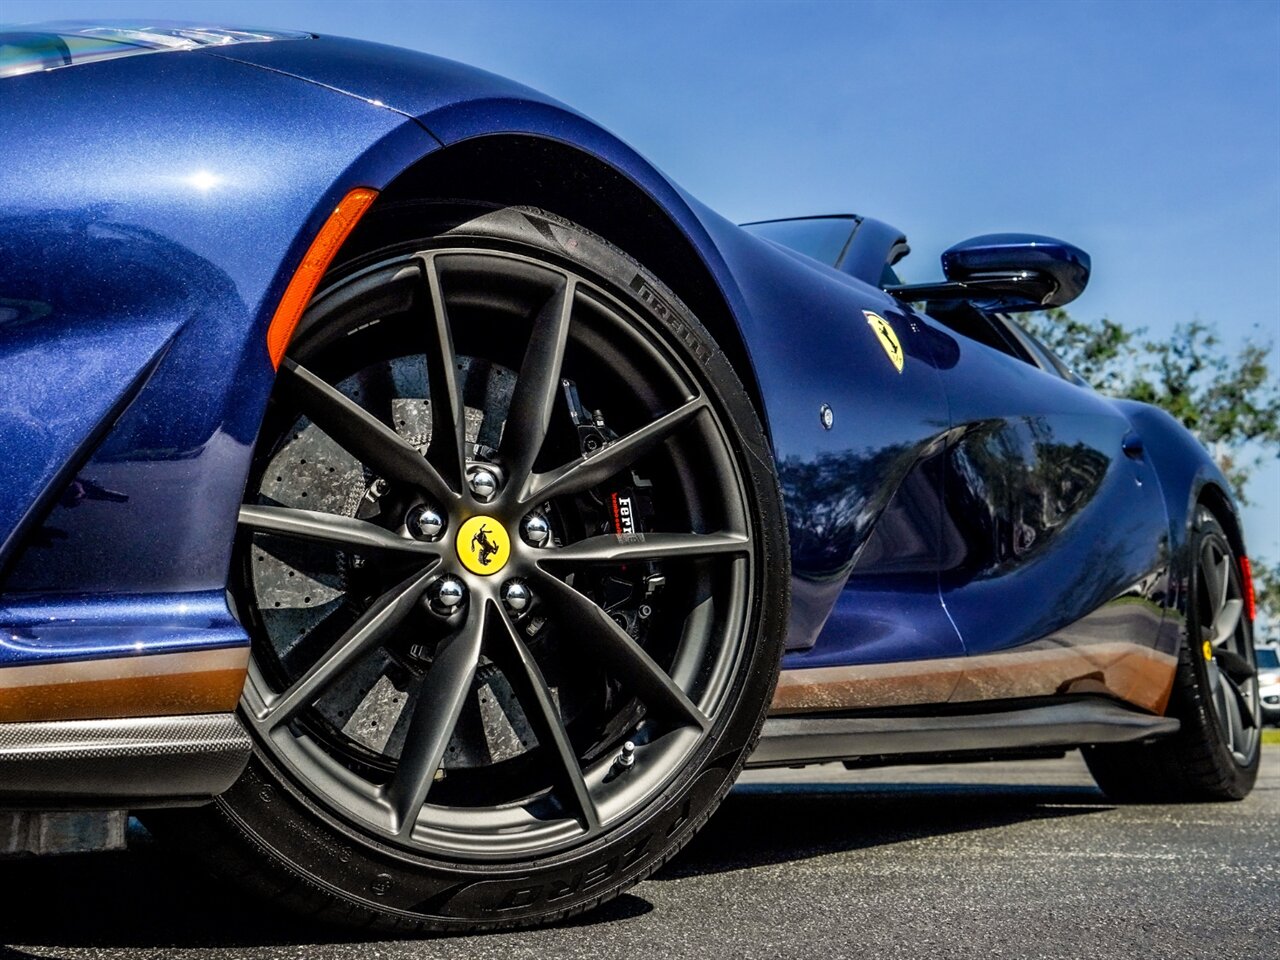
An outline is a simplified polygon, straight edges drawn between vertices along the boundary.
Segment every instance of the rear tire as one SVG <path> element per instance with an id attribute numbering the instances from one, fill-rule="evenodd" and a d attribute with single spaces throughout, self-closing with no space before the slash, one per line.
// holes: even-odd
<path id="1" fill-rule="evenodd" d="M 1221 525 L 1205 507 L 1199 507 L 1191 540 L 1192 571 L 1187 621 L 1168 713 L 1182 722 L 1176 735 L 1152 743 L 1085 747 L 1084 758 L 1099 787 L 1113 800 L 1127 802 L 1179 802 L 1241 800 L 1250 792 L 1256 779 L 1260 757 L 1261 723 L 1251 624 L 1247 615 L 1240 614 L 1231 629 L 1216 637 L 1211 628 L 1227 608 L 1242 611 L 1243 603 L 1238 560 Z M 1225 561 L 1225 581 L 1212 582 L 1218 561 Z"/>
<path id="2" fill-rule="evenodd" d="M 206 809 L 149 814 L 147 824 L 203 854 L 220 872 L 286 908 L 324 921 L 399 934 L 507 929 L 551 923 L 594 908 L 656 871 L 694 835 L 729 791 L 758 738 L 778 674 L 789 607 L 789 555 L 784 514 L 767 439 L 742 384 L 706 329 L 656 277 L 607 242 L 558 217 L 533 209 L 411 204 L 375 212 L 316 294 L 288 356 L 326 383 L 306 389 L 328 393 L 331 411 L 370 361 L 402 365 L 359 382 L 381 389 L 378 399 L 362 399 L 391 429 L 406 434 L 416 426 L 394 418 L 443 402 L 434 383 L 456 368 L 455 410 L 465 405 L 466 423 L 456 429 L 462 454 L 436 450 L 436 439 L 415 440 L 462 505 L 435 495 L 447 533 L 418 540 L 439 540 L 437 567 L 420 568 L 420 580 L 443 570 L 470 592 L 456 614 L 412 600 L 409 638 L 391 629 L 371 652 L 386 656 L 406 682 L 395 695 L 409 702 L 439 670 L 452 671 L 460 635 L 481 665 L 460 695 L 444 740 L 459 750 L 459 717 L 485 689 L 494 704 L 507 676 L 520 712 L 505 714 L 516 739 L 508 757 L 465 745 L 458 754 L 436 752 L 418 763 L 412 737 L 422 730 L 412 709 L 428 695 L 405 707 L 403 746 L 343 742 L 351 723 L 333 733 L 319 691 L 273 727 L 270 713 L 308 678 L 296 679 L 272 662 L 271 608 L 252 573 L 283 529 L 250 526 L 239 549 L 241 573 L 232 572 L 232 592 L 255 645 L 242 713 L 258 745 L 242 779 Z M 625 465 L 628 485 L 668 487 L 666 520 L 659 511 L 648 541 L 721 537 L 714 556 L 669 554 L 660 593 L 642 607 L 648 634 L 619 603 L 600 610 L 592 573 L 574 572 L 562 591 L 539 565 L 555 553 L 520 540 L 533 490 L 545 516 L 568 516 L 615 475 L 584 489 L 555 494 L 565 460 L 554 455 L 567 438 L 593 455 L 569 463 L 595 463 L 651 422 L 653 426 L 688 394 L 706 401 L 693 420 Z M 300 531 L 305 511 L 346 502 L 340 530 L 362 520 L 361 537 L 398 553 L 395 582 L 422 557 L 423 544 L 398 545 L 387 535 L 412 540 L 414 521 L 402 519 L 432 502 L 422 489 L 382 481 L 376 509 L 398 500 L 399 521 L 374 512 L 364 497 L 318 496 L 330 476 L 360 476 L 358 467 L 316 463 L 308 465 L 310 499 L 294 505 L 268 493 L 289 485 L 280 450 L 308 428 L 276 389 L 245 500 L 251 517 L 293 513 Z M 496 581 L 469 564 L 461 540 L 451 553 L 458 525 L 482 513 L 510 532 L 508 572 L 522 576 L 554 632 L 544 644 L 544 627 L 508 604 Z M 419 317 L 424 303 L 435 304 L 457 347 L 456 362 L 432 365 L 430 340 L 425 348 L 427 395 L 399 393 L 405 356 L 382 360 L 377 343 L 401 344 Z M 491 400 L 506 384 L 508 424 L 517 416 L 517 398 L 555 397 L 551 433 L 544 431 L 537 450 L 483 424 L 473 441 L 474 423 L 505 402 Z M 604 679 L 622 692 L 598 697 L 612 711 L 586 727 L 597 738 L 584 746 L 583 721 L 569 717 L 571 708 L 583 714 L 597 701 L 580 693 L 581 706 L 566 707 L 576 672 Z M 497 340 L 544 330 L 562 309 L 562 366 L 550 367 L 520 340 L 513 364 Z M 617 426 L 620 440 L 573 432 L 558 385 L 577 377 L 603 431 Z M 628 646 L 616 629 L 630 634 L 669 678 L 628 677 L 617 656 Z M 649 562 L 644 534 L 617 535 L 617 545 L 630 559 L 605 577 L 635 577 Z M 550 548 L 592 539 L 598 563 L 614 536 L 559 520 Z M 503 490 L 487 498 L 465 479 L 483 458 L 494 464 Z M 416 269 L 436 272 L 429 299 L 409 301 L 402 278 Z M 570 300 L 569 307 L 525 305 L 519 299 L 540 284 Z M 357 316 L 329 307 L 355 288 L 359 304 L 375 300 L 379 313 Z M 520 393 L 519 381 L 531 367 L 557 389 Z M 374 560 L 364 556 L 337 568 L 368 583 Z M 376 814 L 380 804 L 392 808 L 388 827 L 363 821 L 360 804 Z M 537 783 L 543 766 L 549 781 L 526 795 L 508 782 Z M 448 423 L 428 411 L 433 437 L 446 437 Z M 672 380 L 644 381 L 637 371 L 668 369 Z M 626 741 L 636 741 L 634 769 L 611 758 L 627 755 Z M 301 570 L 321 587 L 345 580 Z M 460 786 L 477 783 L 484 799 L 458 793 Z M 600 369 L 599 357 L 618 356 L 619 369 Z M 600 634 L 600 652 L 575 648 Z M 321 658 L 350 641 L 352 627 Z M 455 349 L 445 334 L 439 351 L 446 357 Z M 329 552 L 363 552 L 362 546 L 335 546 Z M 580 320 L 572 297 L 585 290 Z M 520 720 L 537 735 L 524 744 Z M 396 337 L 376 336 L 379 324 L 387 325 Z M 659 766 L 665 750 L 673 758 L 671 770 Z M 684 691 L 673 694 L 662 685 L 673 682 Z M 522 416 L 521 424 L 537 424 L 539 417 Z M 567 648 L 578 663 L 565 666 Z M 466 753 L 484 761 L 451 759 Z M 617 350 L 607 338 L 617 328 Z M 283 368 L 281 380 L 300 376 Z M 324 769 L 311 772 L 308 757 Z M 539 659 L 559 652 L 555 663 Z"/>

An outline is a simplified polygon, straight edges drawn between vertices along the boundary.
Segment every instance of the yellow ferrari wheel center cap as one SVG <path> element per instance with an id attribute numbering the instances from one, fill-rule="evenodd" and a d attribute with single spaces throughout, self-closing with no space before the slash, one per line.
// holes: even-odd
<path id="1" fill-rule="evenodd" d="M 490 516 L 475 516 L 463 523 L 459 528 L 456 539 L 456 549 L 462 563 L 469 571 L 481 575 L 489 575 L 499 572 L 505 565 L 510 555 L 510 540 L 504 527 Z"/>

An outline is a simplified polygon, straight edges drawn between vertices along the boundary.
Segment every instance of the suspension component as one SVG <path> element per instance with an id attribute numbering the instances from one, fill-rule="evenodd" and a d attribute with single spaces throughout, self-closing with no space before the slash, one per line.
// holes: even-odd
<path id="1" fill-rule="evenodd" d="M 585 457 L 597 452 L 610 442 L 617 439 L 617 435 L 606 426 L 601 410 L 588 411 L 582 403 L 576 384 L 572 380 L 562 379 L 562 389 L 571 419 L 577 431 L 580 450 Z"/>

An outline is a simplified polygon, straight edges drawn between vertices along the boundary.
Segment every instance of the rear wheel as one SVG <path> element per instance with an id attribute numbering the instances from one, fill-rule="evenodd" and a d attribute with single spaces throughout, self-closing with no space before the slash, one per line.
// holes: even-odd
<path id="1" fill-rule="evenodd" d="M 1181 721 L 1181 730 L 1175 736 L 1149 744 L 1086 747 L 1084 757 L 1099 786 L 1113 799 L 1148 802 L 1243 799 L 1256 781 L 1260 754 L 1260 706 L 1251 624 L 1244 612 L 1245 603 L 1237 559 L 1219 522 L 1202 506 L 1197 513 L 1191 546 L 1193 559 L 1187 622 L 1169 712 Z"/>
<path id="2" fill-rule="evenodd" d="M 576 226 L 533 210 L 453 211 L 452 226 L 422 227 L 437 207 L 394 211 L 382 243 L 335 269 L 313 302 L 283 366 L 258 443 L 231 589 L 254 646 L 242 712 L 258 746 L 247 773 L 204 816 L 200 838 L 215 860 L 289 906 L 337 920 L 400 929 L 467 929 L 540 923 L 581 911 L 612 897 L 668 859 L 717 806 L 754 744 L 776 679 L 787 609 L 787 552 L 782 509 L 762 429 L 740 383 L 705 330 L 660 283 L 623 254 Z"/>

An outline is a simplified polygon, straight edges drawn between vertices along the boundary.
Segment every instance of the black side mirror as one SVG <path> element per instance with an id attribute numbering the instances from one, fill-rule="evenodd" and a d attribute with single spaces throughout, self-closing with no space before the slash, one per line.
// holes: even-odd
<path id="1" fill-rule="evenodd" d="M 929 301 L 969 301 L 980 310 L 1012 312 L 1063 306 L 1077 298 L 1087 285 L 1092 265 L 1088 254 L 1079 248 L 1056 239 L 1028 234 L 991 234 L 966 240 L 946 250 L 941 257 L 946 283 L 894 286 L 885 289 L 899 299 L 910 302 Z"/>

